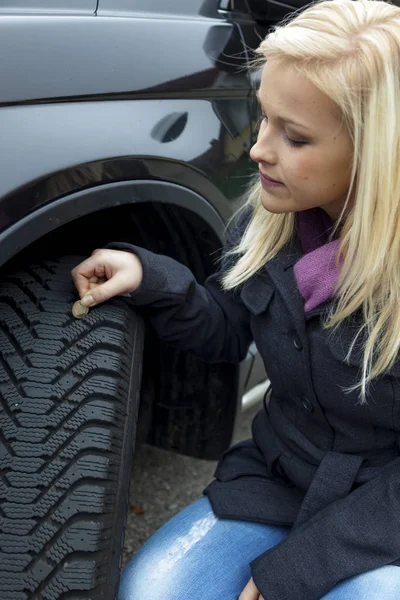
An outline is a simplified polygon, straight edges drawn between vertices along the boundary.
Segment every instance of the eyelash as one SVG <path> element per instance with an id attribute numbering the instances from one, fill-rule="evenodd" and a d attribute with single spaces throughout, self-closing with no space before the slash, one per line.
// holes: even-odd
<path id="1" fill-rule="evenodd" d="M 298 148 L 306 144 L 308 142 L 295 140 L 286 135 L 288 134 L 284 133 L 284 139 L 285 143 L 286 143 L 292 147 L 294 147 Z M 260 119 L 260 123 L 259 123 L 261 126 L 261 123 L 267 121 L 268 119 L 267 115 L 263 114 L 262 114 Z"/>

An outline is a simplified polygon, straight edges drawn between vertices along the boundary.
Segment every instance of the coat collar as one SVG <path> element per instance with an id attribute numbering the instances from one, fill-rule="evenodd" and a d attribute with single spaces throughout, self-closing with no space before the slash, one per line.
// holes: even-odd
<path id="1" fill-rule="evenodd" d="M 303 255 L 298 237 L 295 237 L 271 260 L 264 267 L 274 284 L 280 293 L 300 332 L 304 332 L 305 326 L 305 322 L 316 316 L 325 315 L 332 301 L 324 303 L 305 313 L 304 308 L 304 301 L 298 289 L 294 273 L 294 265 Z"/>

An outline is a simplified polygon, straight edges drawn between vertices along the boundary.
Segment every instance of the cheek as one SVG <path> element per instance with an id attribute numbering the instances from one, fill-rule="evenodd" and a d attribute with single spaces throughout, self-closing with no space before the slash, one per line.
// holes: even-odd
<path id="1" fill-rule="evenodd" d="M 350 159 L 344 160 L 343 155 L 335 161 L 331 153 L 327 155 L 321 152 L 317 152 L 309 155 L 296 156 L 291 159 L 287 158 L 282 166 L 286 165 L 285 172 L 289 186 L 298 189 L 303 189 L 311 194 L 314 189 L 318 193 L 323 190 L 327 192 L 342 192 L 344 188 L 348 187 L 350 180 Z"/>
<path id="2" fill-rule="evenodd" d="M 320 165 L 314 160 L 312 158 L 295 156 L 293 159 L 287 159 L 286 164 L 287 165 L 284 171 L 290 184 L 295 187 L 303 187 L 309 185 L 319 177 L 320 169 Z"/>
<path id="3" fill-rule="evenodd" d="M 330 168 L 325 173 L 326 181 L 326 185 L 333 193 L 337 193 L 341 195 L 347 191 L 349 187 L 351 179 L 351 157 L 343 160 L 343 154 L 341 157 L 331 163 Z"/>

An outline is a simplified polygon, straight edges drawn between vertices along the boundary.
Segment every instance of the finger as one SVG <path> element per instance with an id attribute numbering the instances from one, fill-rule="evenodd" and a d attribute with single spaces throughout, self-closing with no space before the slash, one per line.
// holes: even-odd
<path id="1" fill-rule="evenodd" d="M 104 266 L 99 262 L 97 258 L 91 257 L 85 260 L 74 268 L 71 273 L 75 285 L 81 298 L 89 291 L 90 287 L 89 283 L 96 282 L 104 276 Z"/>
<path id="2" fill-rule="evenodd" d="M 259 595 L 260 597 L 259 591 L 254 583 L 253 579 L 250 579 L 248 583 L 244 589 L 238 600 L 259 600 Z"/>
<path id="3" fill-rule="evenodd" d="M 93 289 L 99 286 L 100 285 L 104 284 L 107 280 L 106 278 L 91 278 L 91 280 L 89 280 L 89 290 Z"/>
<path id="4" fill-rule="evenodd" d="M 76 266 L 72 271 L 72 276 L 74 277 L 78 274 L 83 275 L 89 279 L 92 277 L 104 277 L 106 268 L 104 263 L 99 257 L 95 256 L 91 256 Z"/>
<path id="5" fill-rule="evenodd" d="M 82 298 L 90 289 L 91 284 L 88 278 L 80 273 L 75 273 L 77 274 L 73 274 L 73 278 L 74 284 L 79 294 L 80 298 Z"/>
<path id="6" fill-rule="evenodd" d="M 82 303 L 84 306 L 91 307 L 104 302 L 115 296 L 126 295 L 127 289 L 124 281 L 124 277 L 118 273 L 107 281 L 91 289 L 82 299 Z"/>
<path id="7" fill-rule="evenodd" d="M 255 595 L 254 593 L 245 589 L 242 593 L 238 599 L 239 600 L 258 600 L 259 598 L 258 594 Z"/>

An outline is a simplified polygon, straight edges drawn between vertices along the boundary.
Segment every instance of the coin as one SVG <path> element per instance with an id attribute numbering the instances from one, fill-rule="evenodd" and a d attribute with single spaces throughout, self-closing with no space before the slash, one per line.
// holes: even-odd
<path id="1" fill-rule="evenodd" d="M 80 319 L 87 315 L 89 311 L 88 307 L 83 306 L 80 300 L 79 300 L 74 303 L 74 304 L 72 308 L 72 313 L 75 318 Z"/>

